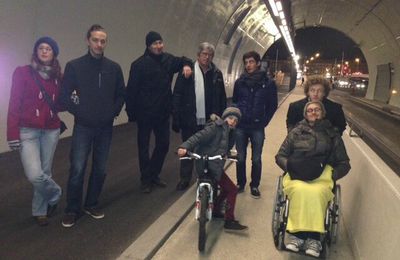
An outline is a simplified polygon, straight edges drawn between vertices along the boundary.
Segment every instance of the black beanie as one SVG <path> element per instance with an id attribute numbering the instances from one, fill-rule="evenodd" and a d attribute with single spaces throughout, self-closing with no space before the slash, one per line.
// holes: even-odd
<path id="1" fill-rule="evenodd" d="M 49 45 L 51 47 L 54 54 L 54 57 L 57 57 L 59 53 L 59 50 L 57 42 L 53 39 L 51 37 L 45 36 L 40 38 L 36 41 L 33 50 L 33 52 L 36 56 L 38 46 L 43 43 L 45 43 Z"/>
<path id="2" fill-rule="evenodd" d="M 162 41 L 163 40 L 161 36 L 158 32 L 152 31 L 150 31 L 146 36 L 146 47 L 148 47 L 154 42 L 160 40 Z"/>

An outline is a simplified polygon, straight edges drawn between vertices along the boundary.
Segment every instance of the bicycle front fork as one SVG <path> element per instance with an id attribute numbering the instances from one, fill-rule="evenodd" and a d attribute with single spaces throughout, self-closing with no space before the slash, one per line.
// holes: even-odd
<path id="1" fill-rule="evenodd" d="M 208 198 L 207 215 L 206 213 L 207 220 L 211 220 L 212 218 L 212 211 L 214 206 L 213 197 L 213 189 L 211 184 L 209 183 L 200 183 L 197 189 L 196 200 L 195 219 L 198 220 L 199 220 L 200 216 L 201 204 L 201 197 L 200 199 L 201 190 L 206 189 L 207 192 L 208 190 Z"/>

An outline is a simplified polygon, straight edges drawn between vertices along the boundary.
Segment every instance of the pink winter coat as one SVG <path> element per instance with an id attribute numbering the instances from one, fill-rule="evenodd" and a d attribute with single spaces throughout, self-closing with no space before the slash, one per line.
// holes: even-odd
<path id="1" fill-rule="evenodd" d="M 41 129 L 56 129 L 60 127 L 60 120 L 56 113 L 51 110 L 34 79 L 32 77 L 30 70 L 30 66 L 27 65 L 22 67 L 17 67 L 13 74 L 11 91 L 8 111 L 7 126 L 7 141 L 20 140 L 19 131 L 19 127 L 25 127 Z M 60 94 L 60 82 L 54 79 L 45 80 L 35 71 L 38 80 L 42 83 L 46 91 L 52 99 L 55 104 Z"/>

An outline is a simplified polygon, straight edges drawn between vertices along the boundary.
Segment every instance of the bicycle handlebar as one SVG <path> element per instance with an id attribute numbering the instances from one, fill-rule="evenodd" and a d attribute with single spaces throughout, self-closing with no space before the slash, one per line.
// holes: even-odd
<path id="1" fill-rule="evenodd" d="M 223 159 L 235 162 L 239 161 L 236 158 L 224 155 L 206 156 L 207 155 L 202 156 L 198 154 L 193 152 L 187 151 L 187 156 L 181 157 L 178 159 L 183 160 L 198 160 L 202 159 L 203 160 L 207 159 L 208 161 L 219 160 L 223 160 Z"/>

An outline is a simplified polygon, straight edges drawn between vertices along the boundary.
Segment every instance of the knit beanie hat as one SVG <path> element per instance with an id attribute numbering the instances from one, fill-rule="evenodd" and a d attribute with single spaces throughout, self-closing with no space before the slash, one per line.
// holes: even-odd
<path id="1" fill-rule="evenodd" d="M 222 115 L 222 119 L 224 120 L 228 117 L 231 116 L 235 116 L 238 120 L 239 121 L 241 117 L 241 113 L 239 108 L 235 107 L 227 107 L 224 111 Z"/>
<path id="2" fill-rule="evenodd" d="M 40 44 L 45 43 L 49 45 L 52 49 L 53 51 L 54 57 L 57 57 L 59 53 L 59 48 L 57 42 L 53 39 L 51 37 L 45 36 L 40 38 L 36 41 L 33 50 L 33 52 L 36 56 L 37 51 L 37 47 L 38 48 Z"/>
<path id="3" fill-rule="evenodd" d="M 148 47 L 154 42 L 160 40 L 162 41 L 163 40 L 161 36 L 158 32 L 152 31 L 150 31 L 146 36 L 146 47 Z"/>

